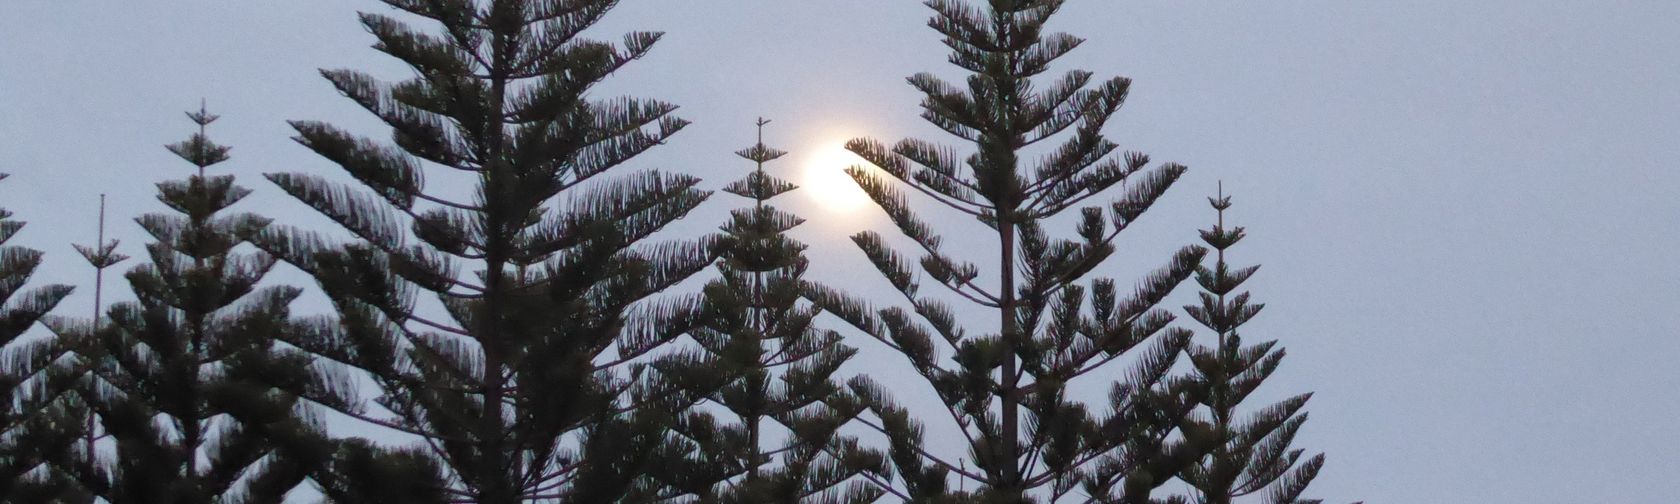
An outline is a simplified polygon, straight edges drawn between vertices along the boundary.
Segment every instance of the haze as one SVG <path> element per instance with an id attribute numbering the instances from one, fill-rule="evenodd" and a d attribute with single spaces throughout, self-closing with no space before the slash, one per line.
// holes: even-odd
<path id="1" fill-rule="evenodd" d="M 1103 271 L 1128 283 L 1212 221 L 1204 199 L 1221 179 L 1237 200 L 1229 218 L 1251 231 L 1231 261 L 1266 265 L 1248 286 L 1268 306 L 1247 337 L 1280 339 L 1290 353 L 1267 393 L 1318 392 L 1298 446 L 1328 452 L 1330 463 L 1308 493 L 1334 502 L 1551 503 L 1666 501 L 1680 465 L 1680 266 L 1669 256 L 1680 247 L 1680 170 L 1680 3 L 1668 1 L 1415 0 L 1411 1 L 1163 2 L 1072 0 L 1054 27 L 1089 39 L 1062 67 L 1135 78 L 1131 100 L 1107 130 L 1124 147 L 1190 165 L 1191 173 L 1122 241 L 1122 256 Z M 335 167 L 291 142 L 287 119 L 323 119 L 380 139 L 388 132 L 317 76 L 316 68 L 354 67 L 394 80 L 409 73 L 372 48 L 353 11 L 385 9 L 374 0 L 100 2 L 7 0 L 0 4 L 0 173 L 0 201 L 31 225 L 13 242 L 49 251 L 41 280 L 87 285 L 91 274 L 68 244 L 93 242 L 97 195 L 111 195 L 112 233 L 135 256 L 146 238 L 127 218 L 160 208 L 149 182 L 182 177 L 189 168 L 160 147 L 190 132 L 181 113 L 205 100 L 222 116 L 211 136 L 235 148 L 226 169 L 259 192 L 241 208 L 297 225 L 326 225 L 257 175 L 274 171 L 335 172 Z M 902 79 L 918 71 L 953 73 L 919 3 L 907 0 L 629 0 L 593 35 L 608 39 L 629 28 L 669 32 L 651 56 L 609 80 L 605 90 L 672 101 L 695 125 L 635 164 L 694 173 L 718 188 L 750 168 L 730 153 L 751 143 L 754 117 L 773 118 L 766 142 L 795 154 L 773 168 L 808 186 L 784 205 L 812 221 L 798 236 L 813 244 L 814 278 L 866 295 L 890 292 L 843 236 L 883 221 L 874 209 L 815 204 L 821 192 L 846 190 L 797 173 L 840 169 L 826 152 L 853 135 L 893 140 L 910 134 L 950 144 L 917 118 L 917 95 Z M 738 201 L 719 196 L 674 233 L 710 231 Z M 80 315 L 91 305 L 91 289 L 83 288 L 60 311 Z"/>

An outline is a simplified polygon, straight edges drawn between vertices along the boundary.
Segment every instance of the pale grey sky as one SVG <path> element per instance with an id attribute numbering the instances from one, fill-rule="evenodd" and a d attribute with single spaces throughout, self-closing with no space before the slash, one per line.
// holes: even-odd
<path id="1" fill-rule="evenodd" d="M 1680 3 L 1665 1 L 1462 0 L 1257 2 L 1072 0 L 1055 27 L 1090 40 L 1061 66 L 1135 78 L 1132 98 L 1108 130 L 1123 147 L 1188 164 L 1192 172 L 1122 242 L 1122 255 L 1103 271 L 1128 283 L 1211 221 L 1204 197 L 1221 178 L 1239 202 L 1229 217 L 1252 232 L 1231 260 L 1266 265 L 1249 286 L 1269 307 L 1248 332 L 1250 338 L 1280 338 L 1291 353 L 1267 393 L 1317 392 L 1300 446 L 1327 452 L 1331 461 L 1311 493 L 1334 501 L 1474 503 L 1663 502 L 1680 467 L 1680 268 L 1668 255 L 1680 247 L 1680 171 Z M 189 169 L 161 148 L 191 129 L 180 113 L 206 98 L 222 119 L 211 136 L 235 147 L 228 169 L 259 193 L 244 207 L 297 225 L 323 222 L 257 176 L 273 170 L 333 174 L 336 168 L 289 141 L 286 119 L 325 119 L 378 138 L 387 133 L 315 74 L 318 67 L 355 67 L 392 79 L 408 73 L 372 49 L 353 12 L 384 9 L 373 0 L 91 2 L 82 0 L 0 0 L 0 170 L 14 175 L 0 186 L 0 202 L 32 224 L 15 242 L 49 251 L 42 279 L 84 284 L 87 272 L 67 243 L 92 243 L 94 205 L 100 192 L 112 194 L 112 232 L 133 255 L 145 239 L 127 217 L 158 209 L 149 182 L 185 176 Z M 718 188 L 747 169 L 729 153 L 750 143 L 753 117 L 774 118 L 767 140 L 795 154 L 779 168 L 797 181 L 843 138 L 861 134 L 891 140 L 910 134 L 949 143 L 917 119 L 917 97 L 902 78 L 923 70 L 954 75 L 919 3 L 908 0 L 627 0 L 595 35 L 606 38 L 631 28 L 669 32 L 650 58 L 632 65 L 601 90 L 669 100 L 695 125 L 635 165 L 696 173 Z M 796 192 L 784 205 L 813 221 L 799 235 L 814 244 L 817 278 L 858 293 L 884 293 L 885 282 L 852 272 L 867 264 L 842 236 L 880 219 L 871 211 L 833 212 Z M 684 225 L 687 231 L 709 230 L 735 201 L 721 195 Z M 64 306 L 69 313 L 86 310 L 91 296 L 85 289 Z M 808 194 L 846 190 L 827 183 L 808 184 Z"/>

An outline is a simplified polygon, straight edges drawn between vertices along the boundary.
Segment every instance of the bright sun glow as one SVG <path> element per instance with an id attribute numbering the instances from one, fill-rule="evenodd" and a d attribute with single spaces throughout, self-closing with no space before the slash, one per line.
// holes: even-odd
<path id="1" fill-rule="evenodd" d="M 868 197 L 845 172 L 846 168 L 856 165 L 868 166 L 864 160 L 845 149 L 843 139 L 824 143 L 812 150 L 801 162 L 804 172 L 803 179 L 799 183 L 804 194 L 826 210 L 836 213 L 851 213 L 866 208 L 871 203 Z"/>

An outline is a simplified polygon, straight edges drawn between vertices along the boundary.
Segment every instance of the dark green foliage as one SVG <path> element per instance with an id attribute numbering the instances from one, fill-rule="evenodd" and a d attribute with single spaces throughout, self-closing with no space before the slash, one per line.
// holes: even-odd
<path id="1" fill-rule="evenodd" d="M 235 250 L 267 227 L 268 219 L 226 210 L 249 194 L 231 175 L 206 176 L 205 169 L 226 160 L 228 149 L 211 142 L 202 130 L 217 118 L 202 110 L 187 114 L 201 129 L 188 140 L 167 147 L 198 170 L 186 179 L 158 183 L 158 197 L 174 214 L 148 214 L 135 220 L 156 240 L 146 245 L 150 262 L 136 267 L 126 275 L 138 301 L 114 305 L 109 311 L 109 324 L 60 331 L 65 340 L 92 339 L 81 351 L 94 365 L 82 391 L 115 449 L 115 457 L 99 463 L 71 464 L 82 486 L 112 503 L 281 502 L 330 452 L 314 425 L 299 409 L 298 397 L 304 389 L 318 388 L 305 354 L 275 346 L 277 336 L 293 329 L 286 306 L 301 293 L 297 288 L 257 285 L 276 260 L 265 253 Z"/>
<path id="2" fill-rule="evenodd" d="M 65 356 L 68 349 L 59 339 L 31 338 L 24 334 L 71 292 L 71 286 L 51 285 L 27 288 L 26 284 L 42 261 L 43 254 L 39 251 L 7 244 L 25 224 L 11 219 L 12 213 L 0 207 L 0 398 L 5 404 L 0 410 L 0 502 L 43 502 L 63 494 L 71 486 L 65 474 L 54 469 L 54 465 L 71 447 L 79 433 L 80 412 L 64 394 L 72 385 L 77 369 Z M 0 181 L 8 176 L 0 173 Z"/>
<path id="3" fill-rule="evenodd" d="M 437 490 L 443 486 L 442 475 L 434 460 L 422 451 L 383 448 L 361 439 L 352 439 L 343 442 L 328 466 L 314 475 L 323 493 L 330 502 L 368 504 L 441 504 L 450 502 L 447 495 Z"/>
<path id="4" fill-rule="evenodd" d="M 678 354 L 661 362 L 675 385 L 687 385 L 720 415 L 697 409 L 674 429 L 702 456 L 688 471 L 697 484 L 722 482 L 692 489 L 701 501 L 726 503 L 873 502 L 883 493 L 867 480 L 891 478 L 883 455 L 860 447 L 855 438 L 837 432 L 864 409 L 832 376 L 855 352 L 834 331 L 818 329 L 813 322 L 822 311 L 807 302 L 806 292 L 814 286 L 802 278 L 809 264 L 803 253 L 807 246 L 785 235 L 804 220 L 767 204 L 768 200 L 798 187 L 766 172 L 763 165 L 786 154 L 759 143 L 736 154 L 756 164 L 756 171 L 724 188 L 725 192 L 754 200 L 753 206 L 735 210 L 723 230 L 728 244 L 716 266 L 720 277 L 704 286 L 705 323 L 690 334 L 702 350 L 694 354 Z"/>
<path id="5" fill-rule="evenodd" d="M 294 122 L 298 142 L 338 165 L 363 187 L 358 189 L 308 174 L 272 173 L 269 180 L 356 235 L 349 245 L 299 230 L 271 233 L 263 246 L 314 275 L 337 309 L 337 318 L 312 321 L 310 330 L 287 341 L 344 365 L 339 386 L 314 393 L 311 399 L 362 420 L 423 438 L 424 464 L 411 455 L 391 460 L 402 467 L 363 466 L 364 475 L 438 469 L 448 499 L 503 504 L 530 499 L 558 502 L 609 502 L 663 497 L 659 460 L 682 456 L 668 445 L 666 428 L 680 410 L 680 397 L 641 396 L 646 355 L 695 325 L 697 302 L 654 295 L 708 267 L 716 256 L 709 243 L 652 243 L 647 237 L 686 214 L 708 196 L 693 177 L 643 173 L 611 178 L 601 175 L 665 140 L 688 123 L 671 115 L 675 106 L 652 100 L 590 97 L 590 89 L 606 76 L 647 53 L 660 33 L 630 33 L 618 45 L 579 37 L 617 3 L 611 0 L 385 0 L 387 4 L 434 26 L 430 31 L 382 14 L 362 14 L 362 22 L 378 41 L 375 48 L 408 64 L 417 76 L 392 84 L 349 69 L 322 72 L 339 91 L 392 127 L 394 148 L 319 122 Z M 366 377 L 378 388 L 371 404 L 351 386 Z M 451 196 L 449 177 L 471 192 L 465 197 Z"/>
<path id="6" fill-rule="evenodd" d="M 1192 496 L 1198 504 L 1229 504 L 1244 496 L 1264 497 L 1255 501 L 1270 504 L 1316 504 L 1321 501 L 1300 499 L 1300 495 L 1317 474 L 1325 459 L 1321 453 L 1301 461 L 1304 451 L 1290 446 L 1308 416 L 1302 409 L 1311 394 L 1297 395 L 1244 416 L 1237 411 L 1240 404 L 1275 371 L 1286 353 L 1272 340 L 1245 346 L 1238 329 L 1262 310 L 1263 304 L 1252 302 L 1248 292 L 1239 292 L 1240 286 L 1258 270 L 1257 266 L 1234 269 L 1225 262 L 1225 252 L 1245 236 L 1243 227 L 1226 228 L 1223 212 L 1231 206 L 1231 199 L 1221 194 L 1208 200 L 1220 215 L 1216 225 L 1200 234 L 1209 247 L 1217 251 L 1214 268 L 1197 267 L 1196 279 L 1202 288 L 1200 304 L 1185 306 L 1186 313 L 1217 336 L 1215 347 L 1193 344 L 1189 349 L 1202 407 L 1195 421 L 1209 436 L 1212 446 L 1200 461 L 1180 476 L 1193 487 Z"/>
<path id="7" fill-rule="evenodd" d="M 824 306 L 903 354 L 939 396 L 954 427 L 969 440 L 969 455 L 963 462 L 926 452 L 921 439 L 924 421 L 889 401 L 879 386 L 859 379 L 852 388 L 872 405 L 901 478 L 893 491 L 910 500 L 1014 503 L 1094 498 L 1147 503 L 1151 490 L 1169 480 L 1196 455 L 1174 432 L 1193 405 L 1185 382 L 1168 374 L 1191 333 L 1168 326 L 1174 316 L 1156 305 L 1193 272 L 1206 250 L 1185 246 L 1128 294 L 1092 272 L 1114 252 L 1113 240 L 1145 212 L 1186 169 L 1170 162 L 1152 170 L 1145 154 L 1123 153 L 1100 132 L 1127 97 L 1128 79 L 1095 80 L 1090 72 L 1072 71 L 1042 84 L 1032 80 L 1082 40 L 1044 29 L 1062 0 L 992 0 L 976 7 L 959 0 L 929 0 L 935 14 L 930 23 L 952 50 L 950 61 L 968 72 L 965 82 L 953 85 L 925 72 L 908 79 L 924 96 L 922 118 L 970 145 L 972 154 L 915 139 L 890 145 L 855 139 L 847 147 L 880 170 L 853 168 L 848 172 L 920 250 L 920 259 L 910 259 L 893 250 L 874 232 L 859 233 L 852 239 L 909 303 L 909 308 L 877 308 L 836 295 L 825 296 Z M 973 219 L 996 240 L 995 270 L 986 271 L 946 249 L 936 229 L 920 218 L 896 186 L 901 185 Z M 997 325 L 970 327 L 957 310 L 920 291 L 921 279 L 934 281 L 993 317 Z M 1093 404 L 1070 399 L 1066 386 L 1075 379 L 1119 376 L 1106 400 Z M 1075 238 L 1055 239 L 1045 227 L 1072 210 L 1077 215 Z M 1105 205 L 1078 207 L 1113 187 L 1124 190 Z M 1039 144 L 1060 137 L 1052 148 Z"/>

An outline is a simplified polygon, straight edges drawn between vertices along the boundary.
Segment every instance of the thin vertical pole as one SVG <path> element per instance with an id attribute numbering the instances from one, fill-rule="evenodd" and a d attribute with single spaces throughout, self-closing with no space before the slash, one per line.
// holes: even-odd
<path id="1" fill-rule="evenodd" d="M 90 337 L 97 338 L 100 328 L 102 312 L 102 294 L 103 272 L 105 268 L 102 264 L 96 264 L 95 288 L 93 308 L 93 323 Z M 91 407 L 92 398 L 83 398 L 89 403 L 89 410 L 86 415 L 85 428 L 86 456 L 90 467 L 95 459 L 96 427 L 96 416 Z M 96 251 L 103 256 L 105 252 L 105 229 L 106 195 L 102 193 L 100 199 L 97 228 Z"/>
<path id="2" fill-rule="evenodd" d="M 752 274 L 752 306 L 748 309 L 752 314 L 757 350 L 755 365 L 764 365 L 765 337 L 769 332 L 771 324 L 769 309 L 765 308 L 766 284 L 765 272 L 756 270 Z M 763 142 L 763 129 L 770 122 L 759 116 L 756 122 L 757 130 L 754 156 L 756 178 L 751 189 L 755 202 L 754 225 L 764 219 L 765 189 L 768 184 L 764 170 L 764 153 L 766 148 Z M 763 418 L 755 409 L 753 414 L 744 419 L 748 425 L 751 448 L 749 468 L 746 477 L 747 482 L 753 483 L 760 479 L 765 454 L 760 450 Z M 761 395 L 768 392 L 766 383 L 755 376 L 748 382 Z M 784 340 L 777 344 L 787 344 Z"/>
<path id="3" fill-rule="evenodd" d="M 102 283 L 103 267 L 96 267 L 96 273 L 94 307 L 93 321 L 96 330 L 101 319 Z M 100 200 L 98 222 L 98 235 L 96 243 L 97 247 L 103 248 L 105 243 L 104 233 L 105 219 L 106 195 L 101 193 Z"/>
<path id="4" fill-rule="evenodd" d="M 1225 229 L 1223 223 L 1223 216 L 1224 208 L 1222 207 L 1217 209 L 1216 231 L 1221 234 L 1225 233 Z M 1224 253 L 1224 249 L 1220 247 L 1217 251 L 1216 259 L 1218 267 L 1223 267 L 1225 262 Z M 1220 332 L 1218 336 L 1219 351 L 1223 354 L 1226 340 L 1226 332 Z M 1223 203 L 1225 197 L 1223 193 L 1223 182 L 1220 180 L 1217 187 L 1218 200 Z M 1220 294 L 1217 299 L 1222 307 L 1224 306 L 1225 298 L 1224 294 Z"/>

